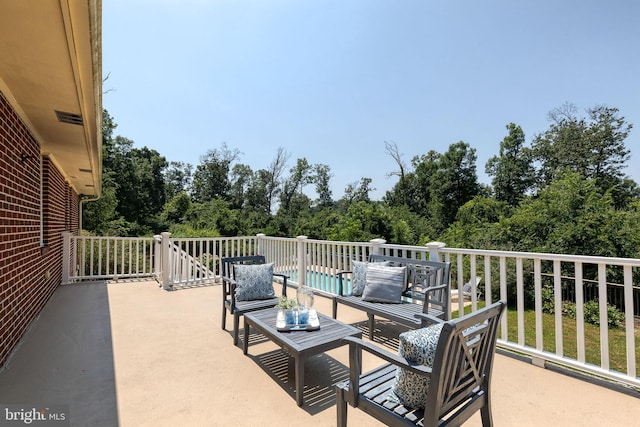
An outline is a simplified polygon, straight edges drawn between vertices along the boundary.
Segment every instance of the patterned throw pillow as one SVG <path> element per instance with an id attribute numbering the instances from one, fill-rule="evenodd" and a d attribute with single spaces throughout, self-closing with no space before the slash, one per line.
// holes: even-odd
<path id="1" fill-rule="evenodd" d="M 361 296 L 365 286 L 366 282 L 366 268 L 368 263 L 363 261 L 352 261 L 351 287 L 351 294 L 355 296 Z"/>
<path id="2" fill-rule="evenodd" d="M 354 296 L 362 296 L 366 283 L 367 266 L 371 263 L 363 261 L 352 261 L 351 286 L 351 294 Z M 389 262 L 385 261 L 383 262 L 377 262 L 372 264 L 389 266 Z"/>
<path id="3" fill-rule="evenodd" d="M 439 323 L 429 327 L 405 332 L 399 335 L 399 355 L 414 363 L 427 366 L 432 367 L 439 338 L 442 329 L 443 323 Z M 402 368 L 398 368 L 396 372 L 396 376 L 392 391 L 388 399 L 414 409 L 424 409 L 425 404 L 430 383 L 430 377 L 421 375 L 407 371 Z"/>
<path id="4" fill-rule="evenodd" d="M 236 301 L 247 301 L 274 298 L 275 294 L 273 286 L 273 273 L 274 263 L 266 264 L 236 264 L 233 266 L 234 270 L 234 276 L 237 283 L 236 292 Z"/>
<path id="5" fill-rule="evenodd" d="M 406 280 L 406 266 L 400 267 L 383 266 L 376 263 L 372 263 L 367 266 L 366 279 L 366 284 L 362 296 L 362 301 L 389 303 L 401 303 L 402 294 L 405 288 Z"/>

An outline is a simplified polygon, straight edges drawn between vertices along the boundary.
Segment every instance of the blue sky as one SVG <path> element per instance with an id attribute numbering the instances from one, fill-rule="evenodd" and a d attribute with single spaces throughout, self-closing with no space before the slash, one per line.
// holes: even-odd
<path id="1" fill-rule="evenodd" d="M 640 184 L 640 2 L 633 0 L 442 1 L 416 0 L 111 0 L 103 2 L 103 75 L 110 75 L 104 86 L 103 104 L 118 125 L 115 133 L 133 140 L 136 147 L 152 147 L 169 160 L 199 164 L 200 156 L 224 143 L 242 153 L 239 161 L 256 170 L 267 167 L 281 146 L 291 155 L 288 168 L 303 156 L 312 164 L 328 164 L 331 169 L 334 200 L 340 198 L 346 185 L 367 177 L 372 178 L 373 198 L 378 200 L 398 179 L 386 176 L 398 168 L 385 151 L 385 141 L 395 141 L 406 162 L 433 149 L 443 154 L 453 142 L 464 141 L 477 150 L 477 170 L 480 182 L 491 183 L 484 172 L 487 159 L 497 154 L 509 122 L 522 126 L 528 142 L 549 127 L 547 112 L 569 101 L 577 106 L 582 117 L 585 109 L 599 104 L 618 108 L 629 123 L 636 125 L 626 142 L 632 156 L 626 172 Z"/>

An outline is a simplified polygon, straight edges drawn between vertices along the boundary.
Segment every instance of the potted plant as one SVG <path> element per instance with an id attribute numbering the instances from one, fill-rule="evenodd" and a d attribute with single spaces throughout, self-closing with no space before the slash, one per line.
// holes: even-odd
<path id="1" fill-rule="evenodd" d="M 276 308 L 280 309 L 279 310 L 278 315 L 279 320 L 282 317 L 287 325 L 296 325 L 296 310 L 298 306 L 297 300 L 288 298 L 285 296 L 280 296 L 277 303 Z"/>

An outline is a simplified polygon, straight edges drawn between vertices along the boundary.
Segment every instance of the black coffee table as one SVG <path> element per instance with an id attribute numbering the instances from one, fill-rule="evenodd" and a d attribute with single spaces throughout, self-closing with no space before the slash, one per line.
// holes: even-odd
<path id="1" fill-rule="evenodd" d="M 278 310 L 274 308 L 246 313 L 244 317 L 244 340 L 243 351 L 246 356 L 248 352 L 250 328 L 254 328 L 287 352 L 293 360 L 296 394 L 296 401 L 299 407 L 303 404 L 304 372 L 304 366 L 307 358 L 344 345 L 341 340 L 348 336 L 361 338 L 362 334 L 361 330 L 320 313 L 318 315 L 321 329 L 310 331 L 297 331 L 279 332 L 276 326 L 276 318 Z"/>

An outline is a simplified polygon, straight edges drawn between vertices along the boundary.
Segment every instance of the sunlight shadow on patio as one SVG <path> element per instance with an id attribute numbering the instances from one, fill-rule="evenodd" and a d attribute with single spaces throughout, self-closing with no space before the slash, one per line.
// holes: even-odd
<path id="1" fill-rule="evenodd" d="M 348 368 L 343 364 L 325 353 L 319 355 L 315 355 L 307 359 L 305 363 L 304 384 L 304 405 L 300 408 L 313 415 L 334 407 L 336 402 L 334 385 L 338 382 L 345 380 L 348 374 Z M 251 354 L 251 347 L 248 357 L 251 359 L 295 401 L 295 389 L 293 384 L 292 371 L 289 365 L 289 356 L 286 351 L 279 349 L 257 354 Z M 260 334 L 251 334 L 250 342 L 260 342 L 264 340 Z M 256 340 L 253 335 L 259 335 Z M 262 350 L 254 350 L 255 353 Z"/>
<path id="2" fill-rule="evenodd" d="M 55 404 L 68 405 L 70 425 L 118 425 L 118 409 L 116 401 L 116 391 L 109 300 L 105 283 L 80 284 L 58 287 L 50 300 L 0 374 L 0 402 L 24 404 L 38 406 Z"/>

